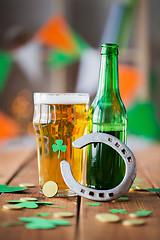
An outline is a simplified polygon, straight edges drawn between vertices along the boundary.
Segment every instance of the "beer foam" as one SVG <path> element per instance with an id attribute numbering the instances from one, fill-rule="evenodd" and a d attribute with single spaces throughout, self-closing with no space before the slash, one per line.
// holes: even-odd
<path id="1" fill-rule="evenodd" d="M 89 104 L 89 94 L 81 93 L 34 93 L 34 104 Z"/>

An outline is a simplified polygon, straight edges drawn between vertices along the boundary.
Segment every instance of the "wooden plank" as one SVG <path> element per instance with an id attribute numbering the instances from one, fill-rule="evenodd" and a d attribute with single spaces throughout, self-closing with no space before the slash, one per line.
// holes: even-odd
<path id="1" fill-rule="evenodd" d="M 46 230 L 28 230 L 23 226 L 15 226 L 2 228 L 0 225 L 0 239 L 10 240 L 14 239 L 18 240 L 21 239 L 26 240 L 39 239 L 37 240 L 45 239 L 49 240 L 50 239 L 62 239 L 66 240 L 70 239 L 74 239 L 76 230 L 76 226 L 77 218 L 76 219 L 77 212 L 77 208 L 76 197 L 68 198 L 46 198 L 41 201 L 51 201 L 55 205 L 62 206 L 66 206 L 66 209 L 53 208 L 46 206 L 41 206 L 37 209 L 32 209 L 10 210 L 6 210 L 2 208 L 6 201 L 7 200 L 17 200 L 23 196 L 40 197 L 44 197 L 44 195 L 40 194 L 38 184 L 37 160 L 35 158 L 34 161 L 29 162 L 27 166 L 20 171 L 18 175 L 12 180 L 9 186 L 15 186 L 22 182 L 30 182 L 35 183 L 36 187 L 28 189 L 25 194 L 23 191 L 21 194 L 7 193 L 3 193 L 0 197 L 0 224 L 3 222 L 13 221 L 17 221 L 18 217 L 28 217 L 35 216 L 35 212 L 48 212 L 52 214 L 55 213 L 53 212 L 66 211 L 73 212 L 75 217 L 66 219 L 71 222 L 71 226 L 60 226 L 54 229 Z M 52 216 L 48 218 L 53 218 L 53 215 Z"/>
<path id="2" fill-rule="evenodd" d="M 159 173 L 160 165 L 160 144 L 156 144 L 149 147 L 144 151 L 135 152 L 135 156 L 140 166 L 143 170 L 148 180 L 152 185 L 153 187 L 158 188 L 156 187 L 160 188 L 160 177 Z"/>
<path id="3" fill-rule="evenodd" d="M 79 236 L 79 240 L 87 240 L 102 239 L 100 240 L 107 239 L 107 240 L 114 239 L 127 239 L 134 240 L 138 239 L 145 240 L 156 240 L 159 238 L 160 230 L 159 226 L 160 212 L 160 203 L 158 195 L 156 193 L 142 192 L 130 192 L 124 195 L 130 199 L 128 202 L 105 202 L 100 205 L 102 206 L 87 206 L 85 202 L 93 202 L 86 199 L 82 199 L 82 203 L 80 213 L 80 218 L 78 234 Z M 147 223 L 145 225 L 140 227 L 136 226 L 129 227 L 122 225 L 122 221 L 118 223 L 104 223 L 98 222 L 95 218 L 96 213 L 107 213 L 111 209 L 125 209 L 128 213 L 138 211 L 138 208 L 142 208 L 153 212 L 152 215 L 144 219 Z M 140 167 L 138 167 L 138 178 L 142 178 L 144 181 L 140 183 L 146 186 L 151 187 L 151 186 L 147 179 L 145 179 L 145 175 Z M 131 218 L 126 214 L 118 213 L 122 220 Z"/>
<path id="4" fill-rule="evenodd" d="M 30 160 L 33 155 L 36 155 L 36 151 L 34 150 L 29 149 L 25 148 L 25 149 L 16 150 L 12 151 L 1 151 L 0 154 L 0 184 L 7 184 L 12 177 L 21 166 L 26 162 Z"/>

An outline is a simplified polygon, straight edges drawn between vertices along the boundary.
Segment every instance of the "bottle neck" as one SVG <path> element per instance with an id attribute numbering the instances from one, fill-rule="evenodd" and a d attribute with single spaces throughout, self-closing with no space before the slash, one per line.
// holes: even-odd
<path id="1" fill-rule="evenodd" d="M 100 98 L 103 96 L 109 96 L 115 93 L 119 95 L 119 89 L 118 70 L 118 55 L 114 54 L 110 54 L 108 55 L 102 55 L 101 58 L 100 74 L 99 79 L 98 89 L 97 93 L 97 97 Z"/>

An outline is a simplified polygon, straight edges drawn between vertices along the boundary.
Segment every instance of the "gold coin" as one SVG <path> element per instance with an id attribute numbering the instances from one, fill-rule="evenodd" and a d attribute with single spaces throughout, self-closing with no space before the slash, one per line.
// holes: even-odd
<path id="1" fill-rule="evenodd" d="M 22 209 L 22 207 L 18 205 L 10 204 L 6 204 L 8 205 L 3 205 L 3 208 L 11 210 L 13 209 L 14 210 Z"/>
<path id="2" fill-rule="evenodd" d="M 136 190 L 141 191 L 146 191 L 146 190 L 148 187 L 142 185 L 138 185 L 137 187 L 136 185 Z"/>
<path id="3" fill-rule="evenodd" d="M 149 188 L 143 185 L 132 185 L 132 186 L 129 191 L 129 192 L 136 191 L 146 191 L 147 188 Z"/>
<path id="4" fill-rule="evenodd" d="M 129 216 L 133 218 L 142 217 L 148 217 L 148 215 L 143 215 L 142 213 L 142 215 L 140 214 L 136 215 L 138 214 L 130 213 Z"/>
<path id="5" fill-rule="evenodd" d="M 58 190 L 58 187 L 56 183 L 52 181 L 49 181 L 45 183 L 43 187 L 43 194 L 47 197 L 51 197 L 55 196 Z"/>
<path id="6" fill-rule="evenodd" d="M 145 224 L 145 221 L 144 221 L 140 219 L 126 219 L 128 220 L 124 220 L 122 223 L 123 225 L 128 226 L 142 225 Z"/>
<path id="7" fill-rule="evenodd" d="M 132 188 L 130 188 L 129 191 L 130 192 L 136 191 L 136 189 Z"/>
<path id="8" fill-rule="evenodd" d="M 21 196 L 20 201 L 37 201 L 37 198 L 27 197 L 22 197 Z"/>
<path id="9" fill-rule="evenodd" d="M 54 217 L 73 217 L 74 216 L 73 213 L 69 212 L 56 212 L 52 215 L 54 215 Z"/>
<path id="10" fill-rule="evenodd" d="M 117 201 L 120 202 L 129 201 L 129 198 L 127 197 L 120 197 L 120 198 L 113 200 L 113 202 Z"/>
<path id="11" fill-rule="evenodd" d="M 35 185 L 31 183 L 20 183 L 19 186 L 22 187 L 26 187 L 31 188 L 29 187 L 34 187 Z"/>
<path id="12" fill-rule="evenodd" d="M 120 217 L 114 214 L 104 213 L 99 213 L 101 214 L 96 214 L 96 216 L 95 216 L 97 220 L 99 220 L 101 222 L 116 222 L 120 221 Z"/>

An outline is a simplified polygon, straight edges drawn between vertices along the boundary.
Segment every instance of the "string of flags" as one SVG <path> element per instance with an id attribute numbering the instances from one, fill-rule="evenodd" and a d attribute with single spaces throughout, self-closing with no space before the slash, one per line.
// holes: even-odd
<path id="1" fill-rule="evenodd" d="M 43 25 L 27 43 L 20 46 L 12 51 L 8 51 L 0 50 L 0 96 L 4 90 L 14 62 L 16 62 L 22 70 L 27 75 L 27 79 L 33 84 L 37 84 L 37 81 L 43 81 L 43 76 L 42 71 L 44 62 L 48 70 L 52 70 L 64 67 L 75 62 L 80 61 L 80 65 L 78 73 L 76 89 L 77 92 L 87 92 L 92 96 L 96 92 L 98 76 L 99 60 L 99 54 L 96 49 L 94 49 L 73 29 L 68 24 L 64 16 L 60 15 L 52 17 Z M 119 71 L 120 93 L 125 106 L 127 106 L 128 116 L 128 133 L 134 134 L 140 136 L 146 137 L 146 138 L 159 140 L 160 126 L 157 119 L 155 107 L 153 106 L 152 102 L 147 101 L 141 102 L 137 99 L 139 90 L 145 83 L 143 76 L 135 67 L 122 64 L 120 64 Z M 48 49 L 45 59 L 43 63 L 42 46 Z M 21 131 L 17 130 L 16 134 Z"/>

